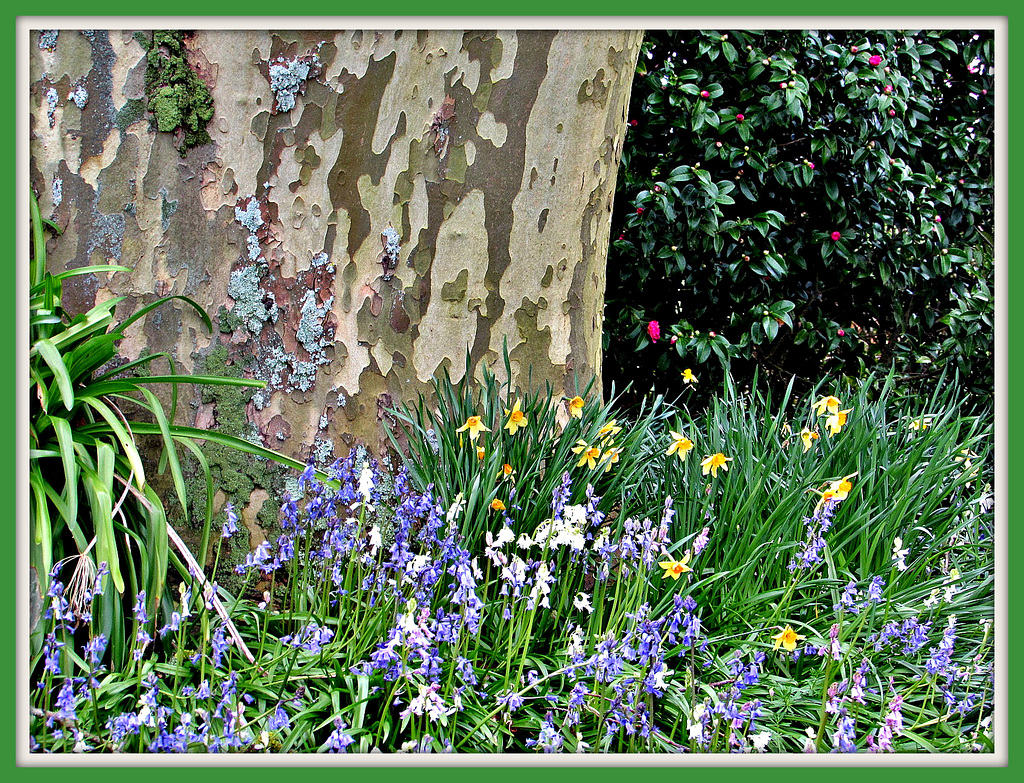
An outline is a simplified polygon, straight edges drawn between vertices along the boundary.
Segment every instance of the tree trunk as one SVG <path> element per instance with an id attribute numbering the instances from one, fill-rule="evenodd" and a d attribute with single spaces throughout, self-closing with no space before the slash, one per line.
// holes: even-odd
<path id="1" fill-rule="evenodd" d="M 285 32 L 199 30 L 183 38 L 184 61 L 169 42 L 152 47 L 152 32 L 63 30 L 31 32 L 32 178 L 43 212 L 65 230 L 48 251 L 57 269 L 112 261 L 135 271 L 85 279 L 66 295 L 68 308 L 82 311 L 104 297 L 127 296 L 115 312 L 122 318 L 157 295 L 185 294 L 205 306 L 217 324 L 211 336 L 179 301 L 156 311 L 120 347 L 125 357 L 168 350 L 184 371 L 232 368 L 269 382 L 241 411 L 202 397 L 179 409 L 179 421 L 204 427 L 232 421 L 270 446 L 303 460 L 315 453 L 323 464 L 358 443 L 379 454 L 386 447 L 386 408 L 428 390 L 431 378 L 448 366 L 453 378 L 462 377 L 467 349 L 475 373 L 483 364 L 498 370 L 506 339 L 515 384 L 550 382 L 567 394 L 599 373 L 609 220 L 640 33 L 616 31 L 405 31 Z M 147 63 L 187 67 L 202 81 L 147 82 Z M 212 97 L 212 120 L 203 122 L 203 89 Z"/>

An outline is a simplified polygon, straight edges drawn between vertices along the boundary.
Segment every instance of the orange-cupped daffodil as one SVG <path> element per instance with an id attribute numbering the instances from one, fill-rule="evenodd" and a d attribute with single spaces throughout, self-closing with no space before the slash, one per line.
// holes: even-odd
<path id="1" fill-rule="evenodd" d="M 456 432 L 460 433 L 468 430 L 471 443 L 474 441 L 480 432 L 489 432 L 490 430 L 487 426 L 482 423 L 480 416 L 473 415 L 468 417 L 466 423 L 457 429 Z"/>
<path id="2" fill-rule="evenodd" d="M 847 422 L 849 413 L 853 410 L 852 409 L 838 410 L 826 419 L 825 425 L 829 432 L 830 436 L 838 433 Z"/>
<path id="3" fill-rule="evenodd" d="M 664 569 L 663 578 L 671 578 L 676 581 L 683 573 L 693 570 L 687 564 L 691 558 L 691 554 L 688 550 L 684 555 L 680 561 L 671 561 L 659 562 L 659 565 Z"/>
<path id="4" fill-rule="evenodd" d="M 580 454 L 580 458 L 577 464 L 578 467 L 587 464 L 590 469 L 596 468 L 597 461 L 601 459 L 601 449 L 597 446 L 592 446 L 584 441 L 579 439 L 576 447 L 572 448 L 573 453 Z"/>
<path id="5" fill-rule="evenodd" d="M 819 433 L 806 427 L 801 430 L 800 435 L 803 445 L 803 449 L 804 453 L 811 449 L 814 440 L 820 439 Z"/>
<path id="6" fill-rule="evenodd" d="M 510 435 L 514 436 L 519 428 L 524 428 L 527 424 L 527 419 L 524 413 L 520 410 L 521 402 L 518 398 L 511 410 L 505 409 L 504 413 L 509 418 L 503 428 L 508 430 Z"/>
<path id="7" fill-rule="evenodd" d="M 568 408 L 570 416 L 578 419 L 582 417 L 582 412 L 584 405 L 584 401 L 580 396 L 576 396 L 568 401 Z"/>

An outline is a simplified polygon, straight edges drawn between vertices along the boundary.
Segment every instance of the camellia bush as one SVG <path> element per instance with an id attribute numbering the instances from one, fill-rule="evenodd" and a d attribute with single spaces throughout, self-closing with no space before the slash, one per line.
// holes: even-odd
<path id="1" fill-rule="evenodd" d="M 649 31 L 634 84 L 609 254 L 606 318 L 606 382 L 620 388 L 630 380 L 637 398 L 652 387 L 668 393 L 681 387 L 683 370 L 701 381 L 718 381 L 727 368 L 744 387 L 756 372 L 780 390 L 796 375 L 800 392 L 822 376 L 863 377 L 867 371 L 895 366 L 903 383 L 926 394 L 943 372 L 958 374 L 968 393 L 992 393 L 993 47 L 992 31 L 686 31 Z M 701 383 L 696 396 L 713 392 L 718 383 Z"/>

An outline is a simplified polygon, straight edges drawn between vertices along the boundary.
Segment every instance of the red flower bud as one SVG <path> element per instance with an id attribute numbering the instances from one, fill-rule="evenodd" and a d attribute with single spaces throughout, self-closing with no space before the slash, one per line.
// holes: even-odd
<path id="1" fill-rule="evenodd" d="M 837 334 L 841 337 L 845 335 L 845 334 L 844 330 L 840 328 L 840 329 L 837 330 Z"/>
<path id="2" fill-rule="evenodd" d="M 740 113 L 736 115 L 737 122 L 738 121 L 742 122 L 744 119 L 744 114 Z"/>
<path id="3" fill-rule="evenodd" d="M 710 95 L 709 91 L 705 90 L 702 90 L 700 94 L 702 98 L 708 98 Z"/>
<path id="4" fill-rule="evenodd" d="M 831 239 L 834 241 L 838 241 L 841 237 L 841 233 L 838 231 L 834 231 L 831 235 Z"/>
<path id="5" fill-rule="evenodd" d="M 882 60 L 881 56 L 877 55 L 872 55 L 869 59 L 869 63 L 872 67 L 881 64 Z"/>

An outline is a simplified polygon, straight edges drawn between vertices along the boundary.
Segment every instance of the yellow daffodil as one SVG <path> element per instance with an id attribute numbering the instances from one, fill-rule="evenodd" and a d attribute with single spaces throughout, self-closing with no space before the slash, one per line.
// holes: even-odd
<path id="1" fill-rule="evenodd" d="M 701 463 L 703 475 L 707 475 L 710 471 L 713 477 L 717 477 L 717 470 L 721 468 L 728 471 L 727 461 L 731 461 L 732 457 L 726 457 L 721 453 L 717 453 L 705 458 Z"/>
<path id="2" fill-rule="evenodd" d="M 490 504 L 491 509 L 495 511 L 505 511 L 506 507 L 502 500 L 495 498 Z"/>
<path id="3" fill-rule="evenodd" d="M 933 417 L 931 416 L 926 416 L 913 420 L 908 424 L 908 428 L 914 430 L 920 430 L 929 428 L 931 425 Z"/>
<path id="4" fill-rule="evenodd" d="M 673 440 L 666 452 L 666 457 L 676 453 L 680 460 L 684 460 L 688 453 L 693 447 L 693 442 L 680 433 L 673 431 L 669 431 Z"/>
<path id="5" fill-rule="evenodd" d="M 475 441 L 480 432 L 490 432 L 489 428 L 482 423 L 480 416 L 469 416 L 466 423 L 455 431 L 460 433 L 468 429 L 471 442 Z"/>
<path id="6" fill-rule="evenodd" d="M 816 409 L 816 415 L 822 415 L 827 409 L 829 413 L 834 413 L 839 410 L 840 400 L 833 396 L 825 396 L 811 405 Z"/>
<path id="7" fill-rule="evenodd" d="M 504 463 L 501 469 L 498 474 L 498 479 L 508 479 L 514 481 L 514 475 L 515 471 L 510 464 Z"/>
<path id="8" fill-rule="evenodd" d="M 600 428 L 597 433 L 597 438 L 613 437 L 623 429 L 617 425 L 616 420 L 613 419 Z"/>
<path id="9" fill-rule="evenodd" d="M 577 396 L 568 401 L 569 414 L 574 418 L 580 419 L 582 416 L 582 412 L 584 404 L 584 401 L 581 397 Z"/>
<path id="10" fill-rule="evenodd" d="M 847 409 L 845 410 L 837 410 L 830 416 L 826 418 L 825 426 L 829 431 L 830 436 L 838 433 L 847 422 L 848 415 L 853 409 Z"/>
<path id="11" fill-rule="evenodd" d="M 803 443 L 803 450 L 805 454 L 813 446 L 813 441 L 819 439 L 819 435 L 817 432 L 805 427 L 801 431 L 800 436 Z"/>
<path id="12" fill-rule="evenodd" d="M 852 483 L 848 480 L 857 474 L 854 473 L 837 480 L 830 482 L 828 487 L 821 494 L 821 498 L 818 503 L 815 510 L 818 511 L 829 501 L 840 501 L 846 499 L 852 487 Z"/>
<path id="13" fill-rule="evenodd" d="M 673 561 L 659 562 L 659 565 L 664 569 L 663 578 L 671 578 L 676 581 L 683 573 L 693 570 L 687 564 L 691 558 L 691 554 L 688 550 L 680 561 Z"/>
<path id="14" fill-rule="evenodd" d="M 829 491 L 835 494 L 836 498 L 840 500 L 845 499 L 852 488 L 851 478 L 857 475 L 856 471 L 854 474 L 849 474 L 840 479 L 830 482 Z"/>
<path id="15" fill-rule="evenodd" d="M 805 636 L 797 634 L 791 626 L 786 625 L 785 629 L 775 636 L 771 637 L 774 641 L 773 649 L 777 649 L 781 646 L 791 652 L 795 650 L 799 640 L 803 640 Z"/>
<path id="16" fill-rule="evenodd" d="M 504 426 L 509 432 L 509 434 L 514 436 L 518 429 L 525 428 L 527 422 L 527 418 L 520 409 L 521 402 L 518 398 L 511 410 L 506 409 L 504 412 L 508 419 Z"/>
<path id="17" fill-rule="evenodd" d="M 581 455 L 576 467 L 588 464 L 589 469 L 595 469 L 598 460 L 602 457 L 600 447 L 588 445 L 584 440 L 579 440 L 576 447 L 572 449 L 573 452 Z"/>
<path id="18" fill-rule="evenodd" d="M 622 448 L 611 448 L 604 452 L 601 458 L 601 462 L 605 464 L 605 473 L 611 470 L 612 465 L 619 461 L 619 456 L 622 452 Z"/>
<path id="19" fill-rule="evenodd" d="M 698 382 L 698 378 L 695 376 L 690 368 L 686 368 L 682 373 L 683 380 L 684 384 L 695 384 Z"/>
<path id="20" fill-rule="evenodd" d="M 478 460 L 483 460 L 485 453 L 485 448 L 482 446 L 477 446 L 476 449 Z"/>

